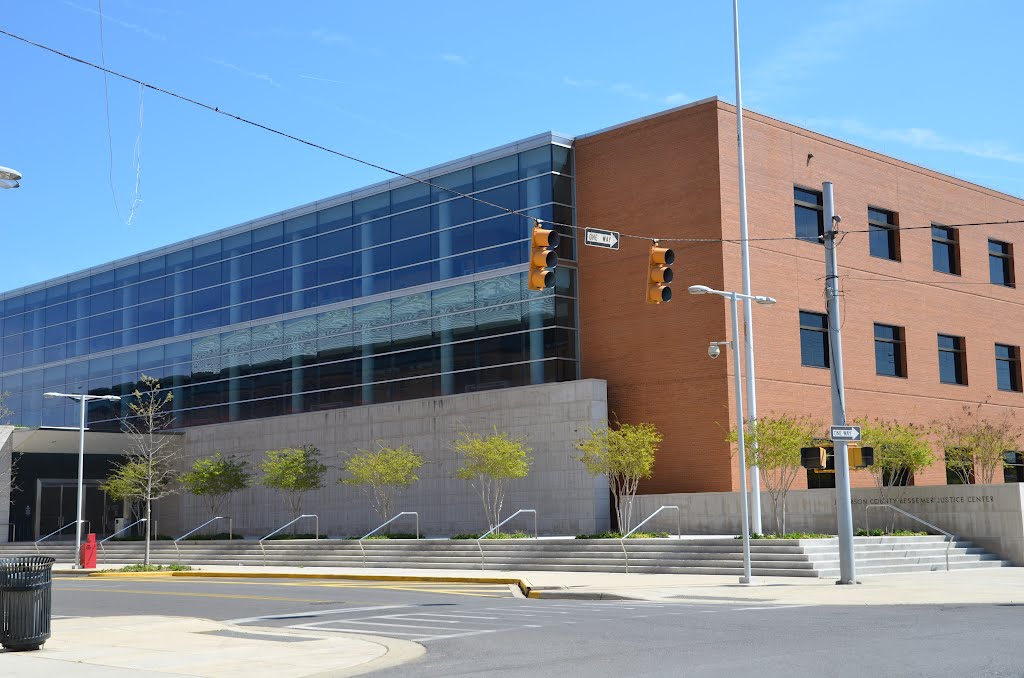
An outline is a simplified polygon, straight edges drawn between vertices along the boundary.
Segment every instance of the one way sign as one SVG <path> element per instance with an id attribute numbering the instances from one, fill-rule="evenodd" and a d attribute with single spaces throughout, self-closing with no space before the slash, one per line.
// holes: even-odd
<path id="1" fill-rule="evenodd" d="M 590 228 L 585 228 L 585 245 L 617 250 L 619 247 L 619 240 L 620 236 L 619 232 Z"/>

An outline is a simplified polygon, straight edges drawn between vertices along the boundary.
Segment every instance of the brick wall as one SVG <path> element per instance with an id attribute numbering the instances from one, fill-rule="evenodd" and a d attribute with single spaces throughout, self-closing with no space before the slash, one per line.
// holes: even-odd
<path id="1" fill-rule="evenodd" d="M 1013 243 L 1023 240 L 1024 225 L 963 227 L 960 231 L 962 276 L 952 276 L 932 271 L 930 223 L 949 224 L 1024 218 L 1024 201 L 749 112 L 745 117 L 749 225 L 751 238 L 794 236 L 793 185 L 819 189 L 823 181 L 832 181 L 843 230 L 866 230 L 868 205 L 898 212 L 901 262 L 869 257 L 867 233 L 849 233 L 837 250 L 843 295 L 843 339 L 848 416 L 897 419 L 926 425 L 959 412 L 963 404 L 989 403 L 982 410 L 995 415 L 1011 407 L 1024 425 L 1024 395 L 996 389 L 994 343 L 1024 344 L 1024 301 L 1019 290 L 989 285 L 987 238 Z M 676 244 L 675 300 L 659 307 L 642 301 L 648 242 L 626 240 L 618 253 L 580 247 L 580 320 L 583 375 L 608 379 L 609 407 L 624 421 L 653 421 L 667 436 L 654 478 L 642 488 L 646 492 L 731 490 L 737 486 L 736 470 L 722 438 L 733 420 L 730 357 L 726 350 L 716 362 L 706 358 L 707 341 L 727 338 L 728 320 L 724 299 L 687 296 L 686 286 L 699 283 L 723 289 L 741 289 L 739 244 Z M 734 107 L 712 100 L 585 137 L 577 141 L 578 223 L 627 232 L 675 237 L 739 237 Z M 774 307 L 754 307 L 759 414 L 799 413 L 829 419 L 829 371 L 800 365 L 798 311 L 823 311 L 823 247 L 814 243 L 784 240 L 751 242 L 752 291 L 779 299 Z M 908 375 L 905 379 L 875 375 L 873 322 L 905 327 Z M 937 334 L 966 336 L 968 386 L 949 385 L 938 382 Z M 945 470 L 941 461 L 917 476 L 916 484 L 945 484 Z M 855 487 L 873 483 L 865 471 L 852 474 Z"/>

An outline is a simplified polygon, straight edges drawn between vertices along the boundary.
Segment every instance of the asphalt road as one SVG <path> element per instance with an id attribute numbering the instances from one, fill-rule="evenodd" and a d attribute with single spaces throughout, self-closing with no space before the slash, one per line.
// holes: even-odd
<path id="1" fill-rule="evenodd" d="M 779 606 L 754 602 L 723 604 L 692 598 L 680 603 L 528 600 L 514 596 L 508 586 L 431 583 L 205 579 L 113 580 L 71 578 L 54 581 L 54 615 L 70 616 L 149 614 L 196 616 L 250 625 L 389 636 L 422 643 L 428 650 L 422 660 L 373 675 L 382 677 L 487 676 L 623 677 L 644 676 L 747 676 L 791 678 L 795 676 L 963 676 L 1024 678 L 1024 607 L 1011 605 L 926 606 Z"/>

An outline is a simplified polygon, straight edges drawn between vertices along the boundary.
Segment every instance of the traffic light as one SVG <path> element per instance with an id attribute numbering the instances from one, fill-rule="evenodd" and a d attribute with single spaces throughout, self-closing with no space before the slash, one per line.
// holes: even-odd
<path id="1" fill-rule="evenodd" d="M 801 466 L 808 469 L 817 470 L 834 470 L 834 461 L 833 450 L 831 446 L 815 446 L 801 448 Z"/>
<path id="2" fill-rule="evenodd" d="M 542 227 L 539 220 L 534 220 L 535 224 L 532 231 L 528 289 L 539 292 L 555 286 L 555 275 L 554 270 L 557 265 L 557 254 L 555 250 L 560 241 L 560 234 L 553 229 L 546 229 Z"/>
<path id="3" fill-rule="evenodd" d="M 848 453 L 849 466 L 852 468 L 865 468 L 874 465 L 874 451 L 872 447 L 857 447 L 849 446 Z"/>
<path id="4" fill-rule="evenodd" d="M 672 297 L 672 289 L 667 285 L 673 281 L 673 273 L 671 266 L 674 262 L 674 253 L 672 249 L 664 247 L 660 247 L 658 241 L 654 241 L 649 254 L 649 267 L 646 299 L 647 303 L 658 304 L 670 301 Z"/>

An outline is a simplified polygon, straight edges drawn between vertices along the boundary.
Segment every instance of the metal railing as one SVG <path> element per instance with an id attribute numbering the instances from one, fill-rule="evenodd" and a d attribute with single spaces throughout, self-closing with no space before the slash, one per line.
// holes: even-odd
<path id="1" fill-rule="evenodd" d="M 77 525 L 80 521 L 88 524 L 88 520 L 78 521 L 77 520 L 71 522 L 39 539 L 34 542 L 34 545 L 37 553 L 41 555 L 41 551 L 39 549 L 39 544 L 49 538 L 61 532 L 69 527 Z M 75 556 L 77 561 L 77 553 Z"/>
<path id="2" fill-rule="evenodd" d="M 180 550 L 178 546 L 178 542 L 216 521 L 225 519 L 229 521 L 229 526 L 228 530 L 230 542 L 233 538 L 233 518 L 231 517 L 216 516 L 207 521 L 174 540 L 173 544 L 176 550 L 177 557 L 180 558 Z"/>
<path id="3" fill-rule="evenodd" d="M 534 517 L 534 539 L 538 538 L 537 523 L 537 511 L 533 509 L 520 509 L 476 539 L 481 557 L 481 569 L 485 569 L 485 558 L 482 546 L 482 540 L 492 533 L 496 532 L 499 528 L 517 516 L 522 513 L 532 513 Z"/>
<path id="4" fill-rule="evenodd" d="M 109 540 L 139 524 L 147 522 L 147 518 L 142 518 L 127 526 L 119 530 L 107 537 L 99 541 L 98 543 L 101 551 L 105 554 L 104 543 Z"/>
<path id="5" fill-rule="evenodd" d="M 399 513 L 376 528 L 361 537 L 358 541 L 362 556 L 363 566 L 366 567 L 366 559 L 365 550 L 362 543 L 364 539 L 368 538 L 376 532 L 382 529 L 394 521 L 403 516 L 410 515 L 416 515 L 415 525 L 416 523 L 416 538 L 418 541 L 420 535 L 419 526 L 419 516 L 418 512 L 412 511 L 406 511 Z"/>
<path id="6" fill-rule="evenodd" d="M 0 524 L 0 525 L 8 527 L 10 532 L 10 543 L 16 542 L 16 527 L 15 523 L 4 522 Z"/>
<path id="7" fill-rule="evenodd" d="M 947 537 L 946 544 L 945 557 L 946 571 L 950 571 L 949 556 L 949 551 L 955 537 L 954 535 L 916 516 L 891 504 L 867 504 L 865 507 L 865 525 L 866 531 L 870 532 L 870 527 L 868 517 L 867 508 L 888 508 L 940 533 Z"/>
<path id="8" fill-rule="evenodd" d="M 621 548 L 624 553 L 626 573 L 629 573 L 629 560 L 627 551 L 625 545 L 625 539 L 637 531 L 645 524 L 659 514 L 662 510 L 675 510 L 677 513 L 677 539 L 681 539 L 681 513 L 678 506 L 671 505 L 667 506 L 662 506 L 626 533 L 619 538 Z"/>
<path id="9" fill-rule="evenodd" d="M 259 544 L 263 557 L 263 565 L 266 566 L 266 551 L 263 542 L 273 536 L 302 519 L 309 518 L 315 518 L 315 538 L 319 540 L 319 519 L 317 514 L 303 514 L 280 527 L 259 540 Z"/>

